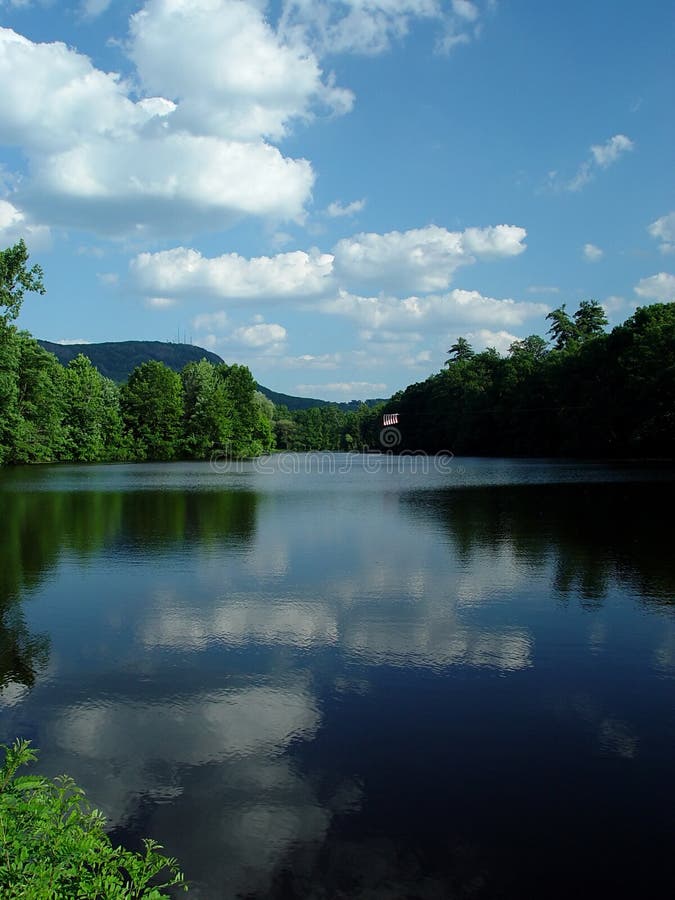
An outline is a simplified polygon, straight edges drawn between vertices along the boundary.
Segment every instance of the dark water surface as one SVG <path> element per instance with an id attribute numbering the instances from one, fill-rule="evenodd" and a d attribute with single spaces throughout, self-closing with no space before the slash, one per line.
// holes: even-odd
<path id="1" fill-rule="evenodd" d="M 0 473 L 0 741 L 29 736 L 41 750 L 41 771 L 72 774 L 107 815 L 115 838 L 136 846 L 144 834 L 154 836 L 179 858 L 198 898 L 385 898 L 662 897 L 675 895 L 675 566 L 673 548 L 674 473 L 667 468 L 530 461 L 460 460 L 438 462 L 362 457 L 284 457 L 216 472 L 207 464 L 21 468 Z"/>

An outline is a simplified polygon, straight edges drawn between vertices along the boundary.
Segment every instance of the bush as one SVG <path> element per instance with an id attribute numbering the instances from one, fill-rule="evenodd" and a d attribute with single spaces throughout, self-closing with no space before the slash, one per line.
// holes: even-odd
<path id="1" fill-rule="evenodd" d="M 137 853 L 113 846 L 104 830 L 105 817 L 89 804 L 82 789 L 68 776 L 60 776 L 52 781 L 42 776 L 15 776 L 18 768 L 38 758 L 29 741 L 17 739 L 11 747 L 0 745 L 5 751 L 5 759 L 0 772 L 0 897 L 27 900 L 156 900 L 169 896 L 165 889 L 173 885 L 188 890 L 175 859 L 161 855 L 162 846 L 149 839 L 144 841 L 145 853 Z M 163 873 L 166 880 L 159 883 Z"/>

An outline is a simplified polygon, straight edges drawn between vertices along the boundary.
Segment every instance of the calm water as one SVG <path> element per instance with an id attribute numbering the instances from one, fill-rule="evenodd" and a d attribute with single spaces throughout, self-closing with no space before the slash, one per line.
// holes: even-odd
<path id="1" fill-rule="evenodd" d="M 445 460 L 435 465 L 373 457 L 284 457 L 219 472 L 204 464 L 24 468 L 0 473 L 0 741 L 30 736 L 41 750 L 41 770 L 72 773 L 109 817 L 114 838 L 136 846 L 144 834 L 155 837 L 180 859 L 197 898 L 473 898 L 671 896 L 675 893 L 675 573 L 672 520 L 675 492 L 672 469 L 521 461 Z"/>

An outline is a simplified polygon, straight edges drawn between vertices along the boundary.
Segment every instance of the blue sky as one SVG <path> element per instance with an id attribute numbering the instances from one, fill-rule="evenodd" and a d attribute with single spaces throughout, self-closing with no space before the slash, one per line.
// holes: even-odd
<path id="1" fill-rule="evenodd" d="M 247 363 L 258 380 L 275 390 L 339 400 L 385 396 L 438 370 L 457 336 L 505 352 L 513 338 L 545 332 L 548 309 L 592 297 L 605 304 L 611 324 L 624 320 L 637 305 L 675 299 L 675 63 L 675 6 L 666 2 L 490 0 L 81 0 L 0 0 L 0 246 L 23 237 L 45 271 L 47 296 L 27 298 L 18 324 L 38 336 L 55 341 L 189 338 L 232 362 Z"/>

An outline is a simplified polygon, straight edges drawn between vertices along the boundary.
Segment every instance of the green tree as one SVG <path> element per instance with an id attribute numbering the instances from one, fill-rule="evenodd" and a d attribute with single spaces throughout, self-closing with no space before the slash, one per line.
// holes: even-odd
<path id="1" fill-rule="evenodd" d="M 603 333 L 608 321 L 603 308 L 596 300 L 585 300 L 580 303 L 578 310 L 574 314 L 574 321 L 578 337 L 583 340 Z"/>
<path id="2" fill-rule="evenodd" d="M 274 425 L 275 409 L 274 403 L 257 389 L 254 394 L 253 401 L 256 416 L 253 431 L 254 439 L 260 442 L 263 453 L 270 453 L 276 446 L 276 442 Z"/>
<path id="3" fill-rule="evenodd" d="M 87 462 L 99 461 L 106 457 L 104 430 L 105 407 L 103 378 L 88 358 L 82 354 L 78 354 L 66 367 L 64 377 L 65 411 L 64 423 L 66 431 L 65 459 Z"/>
<path id="4" fill-rule="evenodd" d="M 54 355 L 46 351 L 26 332 L 17 333 L 19 354 L 18 369 L 16 415 L 8 460 L 15 463 L 38 462 L 50 462 L 62 458 L 66 442 L 66 434 L 63 426 L 64 408 L 64 370 Z"/>
<path id="5" fill-rule="evenodd" d="M 19 381 L 20 347 L 18 335 L 16 328 L 7 324 L 4 319 L 0 317 L 0 465 L 10 461 L 13 455 L 13 449 L 16 431 L 19 423 Z"/>
<path id="6" fill-rule="evenodd" d="M 181 377 L 161 362 L 149 361 L 136 367 L 132 372 L 127 383 L 120 391 L 120 401 L 124 423 L 132 439 L 133 452 L 136 458 L 144 460 L 174 460 L 180 455 L 184 409 Z"/>
<path id="7" fill-rule="evenodd" d="M 218 373 L 216 367 L 205 359 L 198 362 L 187 363 L 181 373 L 184 397 L 184 450 L 192 458 L 205 459 L 216 449 L 223 449 L 228 446 L 232 432 L 232 404 L 225 383 Z"/>
<path id="8" fill-rule="evenodd" d="M 111 379 L 101 376 L 101 389 L 102 409 L 101 432 L 104 450 L 103 460 L 125 460 L 131 458 L 132 450 L 129 435 L 125 434 L 120 401 L 120 391 L 117 384 Z"/>
<path id="9" fill-rule="evenodd" d="M 521 340 L 514 341 L 509 348 L 509 354 L 512 356 L 521 356 L 536 361 L 541 361 L 548 351 L 547 341 L 538 335 L 532 334 Z"/>
<path id="10" fill-rule="evenodd" d="M 45 288 L 43 282 L 43 271 L 39 265 L 35 265 L 28 270 L 27 263 L 30 255 L 22 238 L 14 245 L 0 252 L 0 309 L 4 309 L 0 316 L 6 323 L 18 317 L 24 297 L 26 291 L 45 294 Z"/>
<path id="11" fill-rule="evenodd" d="M 265 452 L 264 442 L 269 436 L 261 434 L 261 413 L 255 403 L 256 383 L 250 371 L 246 366 L 223 364 L 217 367 L 218 374 L 225 385 L 230 404 L 232 425 L 229 446 L 231 455 L 236 458 L 248 458 L 258 456 Z"/>
<path id="12" fill-rule="evenodd" d="M 548 332 L 556 350 L 564 350 L 569 348 L 579 337 L 577 326 L 566 311 L 566 303 L 562 305 L 548 314 L 545 319 L 552 321 Z"/>
<path id="13" fill-rule="evenodd" d="M 446 362 L 446 366 L 454 362 L 469 360 L 474 354 L 473 349 L 465 337 L 459 337 L 455 343 L 451 347 L 448 351 L 450 357 Z"/>

